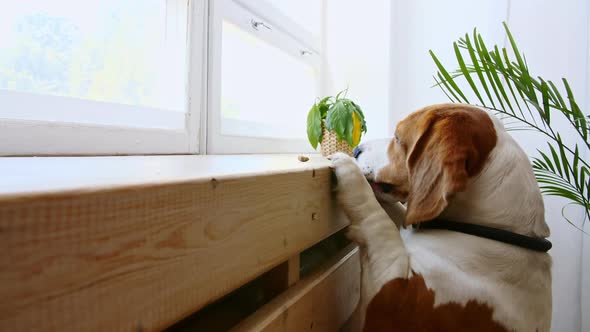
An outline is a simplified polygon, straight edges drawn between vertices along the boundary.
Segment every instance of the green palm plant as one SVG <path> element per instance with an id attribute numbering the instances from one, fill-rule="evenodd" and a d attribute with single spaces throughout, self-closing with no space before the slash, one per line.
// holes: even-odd
<path id="1" fill-rule="evenodd" d="M 484 107 L 494 111 L 504 122 L 507 130 L 532 130 L 540 133 L 548 138 L 547 147 L 543 150 L 538 150 L 539 155 L 532 158 L 534 172 L 543 194 L 565 197 L 572 204 L 582 206 L 585 210 L 585 216 L 590 219 L 590 165 L 582 156 L 590 154 L 589 130 L 590 116 L 585 116 L 577 103 L 567 80 L 563 77 L 561 90 L 551 81 L 531 74 L 524 55 L 520 52 L 507 24 L 503 23 L 512 51 L 512 57 L 508 51 L 495 45 L 491 48 L 487 47 L 480 33 L 475 28 L 471 37 L 467 34 L 453 43 L 458 69 L 450 71 L 444 67 L 432 50 L 430 52 L 438 71 L 434 77 L 435 82 L 452 102 L 472 104 Z M 577 134 L 575 143 L 565 143 L 559 131 L 552 127 L 556 116 L 563 116 Z M 478 100 L 474 103 L 470 102 L 463 90 L 458 86 L 468 85 L 470 93 Z M 576 227 L 564 214 L 565 205 L 562 214 L 566 220 Z"/>

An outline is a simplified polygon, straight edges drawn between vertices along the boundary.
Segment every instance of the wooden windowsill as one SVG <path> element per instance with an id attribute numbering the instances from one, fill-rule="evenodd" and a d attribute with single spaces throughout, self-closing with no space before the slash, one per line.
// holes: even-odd
<path id="1" fill-rule="evenodd" d="M 327 169 L 331 162 L 318 154 L 307 155 L 310 159 L 306 162 L 300 162 L 296 154 L 264 154 L 260 155 L 194 155 L 83 157 L 0 157 L 0 200 L 26 197 L 37 194 L 56 194 L 61 192 L 88 191 L 190 182 L 204 181 L 295 172 L 317 169 Z"/>
<path id="2" fill-rule="evenodd" d="M 241 155 L 233 156 L 70 157 L 0 158 L 0 241 L 2 248 L 0 259 L 0 331 L 30 330 L 41 331 L 65 330 L 78 331 L 153 331 L 167 327 L 270 270 L 345 227 L 348 221 L 333 206 L 329 161 L 313 154 L 308 162 L 300 162 L 296 155 Z"/>

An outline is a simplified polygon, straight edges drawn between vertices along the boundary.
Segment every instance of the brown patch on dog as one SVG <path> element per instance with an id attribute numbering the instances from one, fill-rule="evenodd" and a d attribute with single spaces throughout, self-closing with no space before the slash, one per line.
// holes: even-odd
<path id="1" fill-rule="evenodd" d="M 435 292 L 427 288 L 422 275 L 414 275 L 409 279 L 397 278 L 387 283 L 371 301 L 367 308 L 364 331 L 368 332 L 403 331 L 422 332 L 431 331 L 452 332 L 471 331 L 485 332 L 508 331 L 503 326 L 493 320 L 493 310 L 485 304 L 472 300 L 463 305 L 451 302 L 434 307 Z"/>
<path id="2" fill-rule="evenodd" d="M 411 114 L 399 123 L 396 132 L 396 137 L 389 147 L 388 151 L 390 163 L 377 173 L 377 181 L 394 185 L 398 195 L 403 196 L 398 198 L 408 202 L 408 206 L 405 224 L 409 225 L 434 219 L 448 206 L 448 201 L 454 193 L 464 191 L 470 178 L 481 172 L 491 151 L 496 145 L 497 137 L 491 118 L 483 111 L 473 106 L 457 104 L 442 104 L 427 107 Z"/>

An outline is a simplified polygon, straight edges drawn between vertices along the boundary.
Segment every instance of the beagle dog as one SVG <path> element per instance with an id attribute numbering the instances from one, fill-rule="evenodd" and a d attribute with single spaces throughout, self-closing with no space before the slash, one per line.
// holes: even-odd
<path id="1" fill-rule="evenodd" d="M 480 108 L 459 104 L 439 104 L 424 108 L 411 114 L 397 125 L 394 139 L 368 142 L 354 150 L 355 159 L 339 152 L 331 157 L 337 180 L 337 199 L 350 220 L 349 237 L 359 245 L 362 269 L 361 284 L 361 298 L 358 309 L 360 325 L 367 331 L 550 331 L 552 309 L 551 274 L 550 242 L 545 239 L 550 233 L 544 218 L 543 200 L 528 157 L 495 116 Z"/>

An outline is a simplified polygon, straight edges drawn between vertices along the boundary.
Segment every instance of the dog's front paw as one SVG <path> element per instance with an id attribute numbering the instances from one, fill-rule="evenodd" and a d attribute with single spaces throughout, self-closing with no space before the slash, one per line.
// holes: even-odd
<path id="1" fill-rule="evenodd" d="M 336 153 L 331 157 L 336 177 L 337 184 L 336 188 L 337 192 L 337 198 L 339 203 L 343 208 L 353 223 L 361 221 L 362 217 L 359 213 L 363 211 L 361 207 L 371 200 L 375 201 L 373 193 L 365 177 L 353 158 L 343 153 Z"/>
<path id="2" fill-rule="evenodd" d="M 365 178 L 360 169 L 353 158 L 343 153 L 339 152 L 331 156 L 332 163 L 337 180 L 337 185 L 339 189 L 343 187 L 348 187 L 355 182 L 366 182 Z"/>

